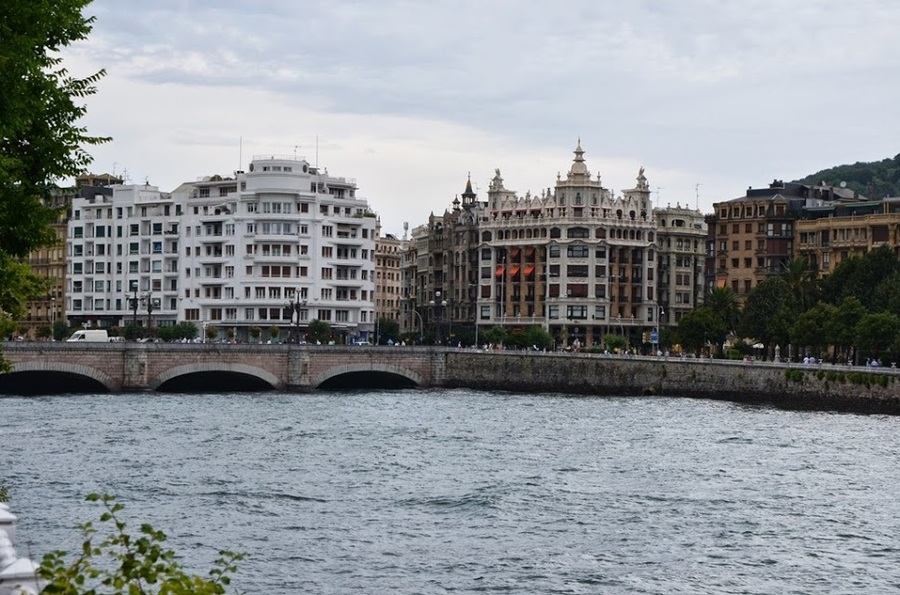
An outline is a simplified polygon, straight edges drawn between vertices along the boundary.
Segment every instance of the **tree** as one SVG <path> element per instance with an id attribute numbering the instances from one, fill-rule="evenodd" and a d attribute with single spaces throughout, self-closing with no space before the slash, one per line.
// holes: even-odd
<path id="1" fill-rule="evenodd" d="M 851 296 L 845 298 L 838 307 L 836 319 L 833 321 L 834 329 L 834 341 L 836 346 L 842 347 L 845 354 L 847 348 L 856 347 L 857 333 L 857 328 L 866 310 L 858 298 Z M 854 359 L 858 358 L 858 352 L 854 348 Z"/>
<path id="2" fill-rule="evenodd" d="M 818 299 L 818 286 L 814 272 L 809 267 L 809 262 L 807 258 L 803 257 L 801 258 L 794 258 L 784 264 L 782 275 L 795 301 L 799 306 L 801 310 L 806 310 L 812 306 Z"/>
<path id="3" fill-rule="evenodd" d="M 153 593 L 177 595 L 206 595 L 223 594 L 230 583 L 230 575 L 236 571 L 236 564 L 245 556 L 229 551 L 221 551 L 208 578 L 187 574 L 176 561 L 176 552 L 165 548 L 166 535 L 147 524 L 141 524 L 139 535 L 133 536 L 126 531 L 127 525 L 120 514 L 124 507 L 108 495 L 91 494 L 86 499 L 91 502 L 101 502 L 105 510 L 99 520 L 109 528 L 108 533 L 98 540 L 98 530 L 90 521 L 80 527 L 85 540 L 80 552 L 68 563 L 65 551 L 54 551 L 44 556 L 38 573 L 47 583 L 42 594 L 88 595 L 99 591 L 116 595 L 149 595 Z"/>
<path id="4" fill-rule="evenodd" d="M 275 325 L 271 325 L 268 330 L 271 341 L 275 341 L 278 337 L 280 333 L 280 331 L 279 327 Z"/>
<path id="5" fill-rule="evenodd" d="M 312 342 L 327 343 L 331 338 L 331 327 L 327 322 L 315 319 L 310 322 L 308 329 L 309 340 Z"/>
<path id="6" fill-rule="evenodd" d="M 726 328 L 726 333 L 735 331 L 740 323 L 741 313 L 737 294 L 732 289 L 725 287 L 714 287 L 709 290 L 704 298 L 703 307 L 709 308 L 715 315 L 721 319 Z"/>
<path id="7" fill-rule="evenodd" d="M 219 331 L 218 327 L 214 325 L 208 325 L 206 329 L 206 337 L 209 341 L 213 341 L 218 337 Z"/>
<path id="8" fill-rule="evenodd" d="M 740 330 L 741 335 L 763 343 L 768 349 L 777 345 L 784 347 L 790 343 L 790 329 L 800 310 L 794 299 L 788 284 L 782 276 L 768 278 L 754 288 L 748 296 L 743 311 L 743 319 Z"/>
<path id="9" fill-rule="evenodd" d="M 254 340 L 258 341 L 261 334 L 262 330 L 259 326 L 251 326 L 248 330 L 250 335 Z"/>
<path id="10" fill-rule="evenodd" d="M 496 345 L 501 345 L 505 343 L 508 335 L 507 330 L 502 326 L 495 326 L 482 333 L 481 338 L 482 342 L 490 343 Z"/>
<path id="11" fill-rule="evenodd" d="M 396 320 L 386 317 L 382 317 L 377 320 L 378 334 L 378 342 L 381 344 L 386 344 L 389 339 L 396 343 L 399 339 L 400 334 L 399 329 L 399 324 Z"/>
<path id="12" fill-rule="evenodd" d="M 900 333 L 900 316 L 885 312 L 867 313 L 860 318 L 856 331 L 856 343 L 864 353 L 875 358 L 887 354 L 893 350 L 895 341 Z"/>
<path id="13" fill-rule="evenodd" d="M 58 212 L 47 205 L 51 191 L 60 179 L 80 174 L 91 160 L 84 147 L 105 142 L 110 139 L 91 136 L 78 123 L 87 109 L 77 103 L 95 92 L 95 85 L 103 75 L 102 71 L 82 79 L 74 78 L 62 67 L 59 51 L 75 42 L 86 39 L 91 29 L 93 19 L 84 17 L 81 12 L 90 0 L 38 0 L 31 2 L 0 2 L 0 79 L 3 83 L 3 91 L 0 95 L 0 312 L 14 319 L 22 318 L 24 311 L 24 302 L 46 294 L 46 282 L 17 260 L 28 255 L 35 249 L 55 243 L 55 235 L 49 225 L 57 219 Z"/>
<path id="14" fill-rule="evenodd" d="M 814 355 L 818 356 L 827 345 L 833 344 L 833 322 L 837 316 L 837 307 L 820 301 L 813 307 L 799 315 L 790 329 L 790 341 L 799 348 L 805 348 L 809 347 Z"/>
<path id="15" fill-rule="evenodd" d="M 724 320 L 710 307 L 702 306 L 682 317 L 678 324 L 677 335 L 679 341 L 685 349 L 692 351 L 699 351 L 709 343 L 720 346 L 724 341 L 729 331 Z"/>
<path id="16" fill-rule="evenodd" d="M 57 320 L 53 325 L 53 338 L 57 341 L 61 341 L 65 339 L 70 335 L 69 328 L 65 321 Z"/>

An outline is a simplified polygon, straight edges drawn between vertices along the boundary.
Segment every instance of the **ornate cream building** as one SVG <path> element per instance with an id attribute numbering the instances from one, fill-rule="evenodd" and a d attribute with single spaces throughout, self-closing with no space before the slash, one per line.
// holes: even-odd
<path id="1" fill-rule="evenodd" d="M 508 327 L 543 326 L 561 343 L 596 344 L 608 333 L 630 335 L 632 344 L 638 343 L 640 333 L 658 325 L 656 225 L 651 207 L 649 186 L 642 167 L 638 173 L 635 186 L 618 196 L 602 185 L 600 174 L 592 178 L 579 141 L 573 162 L 565 177 L 558 175 L 555 187 L 534 195 L 520 196 L 506 188 L 499 169 L 489 184 L 487 205 L 478 222 L 477 324 L 484 329 L 497 325 Z"/>

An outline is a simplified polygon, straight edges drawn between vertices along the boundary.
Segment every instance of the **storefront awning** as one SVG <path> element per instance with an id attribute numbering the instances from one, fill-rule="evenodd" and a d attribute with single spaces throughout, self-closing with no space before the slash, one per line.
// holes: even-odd
<path id="1" fill-rule="evenodd" d="M 519 274 L 520 267 L 521 266 L 511 266 L 509 272 L 510 276 L 514 277 Z"/>
<path id="2" fill-rule="evenodd" d="M 524 269 L 524 274 L 527 278 L 528 277 L 532 276 L 534 274 L 535 266 L 533 265 L 526 265 Z"/>
<path id="3" fill-rule="evenodd" d="M 505 266 L 501 265 L 497 267 L 495 274 L 496 277 L 502 277 L 504 272 L 504 267 Z"/>

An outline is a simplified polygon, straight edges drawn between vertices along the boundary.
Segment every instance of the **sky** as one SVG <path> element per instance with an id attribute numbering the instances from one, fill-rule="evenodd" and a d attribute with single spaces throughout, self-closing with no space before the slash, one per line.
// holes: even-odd
<path id="1" fill-rule="evenodd" d="M 639 167 L 644 166 L 655 206 L 690 206 L 709 213 L 712 203 L 742 196 L 748 187 L 765 187 L 774 179 L 792 180 L 840 164 L 884 159 L 900 153 L 899 3 L 892 0 L 678 0 L 597 0 L 590 2 L 519 0 L 267 0 L 95 0 L 84 13 L 97 17 L 90 38 L 63 51 L 68 68 L 78 76 L 106 69 L 83 122 L 92 134 L 114 137 L 111 143 L 91 148 L 93 172 L 124 174 L 131 183 L 149 183 L 169 192 L 182 182 L 246 168 L 253 154 L 302 155 L 337 176 L 357 179 L 359 193 L 381 217 L 383 232 L 402 236 L 404 221 L 412 228 L 450 207 L 470 176 L 481 201 L 497 167 L 507 188 L 539 194 L 569 170 L 579 138 L 590 171 L 617 194 L 634 186 Z"/>

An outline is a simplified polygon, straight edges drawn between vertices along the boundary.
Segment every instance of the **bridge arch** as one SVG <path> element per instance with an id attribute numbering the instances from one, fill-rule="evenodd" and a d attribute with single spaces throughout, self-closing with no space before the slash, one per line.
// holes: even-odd
<path id="1" fill-rule="evenodd" d="M 166 382 L 181 376 L 198 373 L 215 372 L 225 372 L 241 374 L 251 376 L 271 385 L 273 389 L 284 389 L 284 384 L 277 376 L 262 368 L 246 364 L 222 362 L 213 362 L 211 363 L 197 363 L 171 367 L 152 379 L 148 381 L 148 387 L 155 391 Z"/>
<path id="2" fill-rule="evenodd" d="M 367 363 L 352 363 L 331 367 L 311 379 L 311 387 L 317 388 L 329 380 L 342 375 L 356 373 L 365 373 L 378 372 L 397 375 L 407 379 L 413 382 L 419 387 L 427 385 L 426 380 L 420 375 L 413 371 L 405 367 L 391 364 L 383 364 L 375 362 L 369 362 Z"/>
<path id="3" fill-rule="evenodd" d="M 110 392 L 119 392 L 122 388 L 122 384 L 109 375 L 102 371 L 92 367 L 81 364 L 49 361 L 26 361 L 12 364 L 12 373 L 23 372 L 51 372 L 64 373 L 87 377 L 101 384 Z"/>

